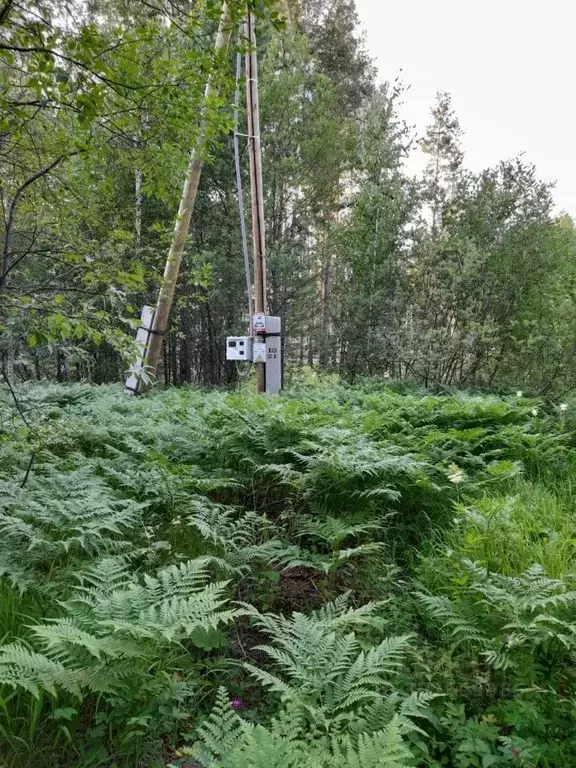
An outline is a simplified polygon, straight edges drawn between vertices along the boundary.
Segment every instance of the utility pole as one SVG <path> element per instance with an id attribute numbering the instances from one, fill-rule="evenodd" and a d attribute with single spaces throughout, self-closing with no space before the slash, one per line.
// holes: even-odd
<path id="1" fill-rule="evenodd" d="M 189 163 L 173 236 L 165 267 L 163 278 L 157 302 L 142 365 L 144 371 L 152 375 L 156 373 L 173 299 L 198 188 L 203 164 L 206 139 L 206 108 L 214 90 L 213 79 L 210 75 L 205 86 L 204 99 L 204 107 L 197 146 L 191 152 Z M 227 2 L 224 0 L 214 49 L 216 54 L 228 47 L 232 29 L 230 14 Z M 144 381 L 140 381 L 135 391 L 146 388 Z M 134 389 L 126 388 L 133 393 Z"/>
<path id="2" fill-rule="evenodd" d="M 250 166 L 251 198 L 254 263 L 254 313 L 267 314 L 264 204 L 260 131 L 258 85 L 258 73 L 254 16 L 248 9 L 245 27 L 245 35 L 249 46 L 245 57 L 248 142 Z M 256 384 L 257 392 L 262 393 L 266 391 L 265 362 L 255 362 Z"/>
<path id="3" fill-rule="evenodd" d="M 228 336 L 226 340 L 226 360 L 253 362 L 256 376 L 256 391 L 260 393 L 279 394 L 282 386 L 281 318 L 269 316 L 267 312 L 264 201 L 259 109 L 257 56 L 254 15 L 248 10 L 244 28 L 248 48 L 245 56 L 247 129 L 250 171 L 254 273 L 254 308 L 250 305 L 249 313 L 251 322 L 248 336 Z M 235 140 L 235 156 L 243 245 L 245 238 L 238 144 Z M 243 247 L 246 266 L 247 288 L 250 297 L 249 269 L 247 248 Z M 237 83 L 241 67 L 237 64 Z M 237 90 L 236 105 L 239 100 Z"/>

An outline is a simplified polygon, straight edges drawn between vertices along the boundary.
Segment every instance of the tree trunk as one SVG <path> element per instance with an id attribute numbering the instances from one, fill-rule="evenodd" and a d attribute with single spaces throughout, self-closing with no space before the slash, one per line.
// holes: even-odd
<path id="1" fill-rule="evenodd" d="M 329 338 L 330 314 L 331 271 L 331 255 L 327 254 L 324 260 L 322 271 L 321 296 L 321 315 L 320 332 L 319 355 L 319 367 L 325 370 L 328 366 L 330 357 L 330 346 L 328 342 Z"/>
<path id="2" fill-rule="evenodd" d="M 56 355 L 57 377 L 57 381 L 61 383 L 65 382 L 67 379 L 67 362 L 64 354 L 59 350 Z"/>
<path id="3" fill-rule="evenodd" d="M 203 114 L 197 149 L 192 151 L 179 208 L 172 241 L 168 255 L 154 317 L 151 336 L 143 366 L 151 373 L 155 375 L 161 353 L 164 336 L 167 328 L 175 290 L 198 188 L 203 165 L 206 137 L 206 114 Z M 232 30 L 230 15 L 227 3 L 223 2 L 218 31 L 215 44 L 216 53 L 227 48 Z M 205 90 L 204 100 L 205 106 L 209 103 L 214 90 L 213 78 L 209 77 Z"/>
<path id="4" fill-rule="evenodd" d="M 141 190 L 142 176 L 140 169 L 136 169 L 135 172 L 135 254 L 137 259 L 140 255 L 141 243 L 142 206 L 142 194 Z"/>

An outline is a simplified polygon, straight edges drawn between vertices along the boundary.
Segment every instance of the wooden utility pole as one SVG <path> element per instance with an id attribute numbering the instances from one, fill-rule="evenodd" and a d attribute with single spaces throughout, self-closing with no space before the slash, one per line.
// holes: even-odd
<path id="1" fill-rule="evenodd" d="M 206 139 L 206 108 L 214 90 L 212 76 L 210 76 L 205 86 L 203 111 L 197 146 L 191 153 L 173 236 L 165 267 L 163 278 L 156 306 L 148 345 L 143 363 L 144 370 L 153 375 L 156 373 L 173 299 L 198 188 L 203 164 Z M 215 45 L 215 54 L 228 47 L 232 29 L 229 9 L 226 0 L 223 3 Z M 141 383 L 141 389 L 147 388 Z"/>
<path id="2" fill-rule="evenodd" d="M 250 167 L 252 223 L 254 262 L 254 312 L 267 314 L 264 204 L 259 112 L 258 81 L 258 73 L 254 17 L 251 11 L 248 11 L 245 27 L 245 34 L 248 45 L 245 63 L 246 78 L 247 124 Z M 265 362 L 256 362 L 255 367 L 257 392 L 262 393 L 266 391 L 265 372 Z"/>

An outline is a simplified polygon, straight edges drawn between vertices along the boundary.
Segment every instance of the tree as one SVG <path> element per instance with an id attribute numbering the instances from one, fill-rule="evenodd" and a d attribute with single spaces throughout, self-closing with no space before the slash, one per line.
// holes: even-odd
<path id="1" fill-rule="evenodd" d="M 442 225 L 442 219 L 451 198 L 456 196 L 461 175 L 463 156 L 461 145 L 462 129 L 451 105 L 450 94 L 438 92 L 436 99 L 436 103 L 432 110 L 433 121 L 427 128 L 425 136 L 420 142 L 423 152 L 430 157 L 424 175 L 424 200 L 429 203 L 431 210 L 432 230 L 434 234 Z"/>
<path id="2" fill-rule="evenodd" d="M 340 178 L 345 162 L 345 126 L 339 121 L 334 109 L 334 89 L 328 78 L 314 70 L 313 60 L 306 39 L 295 31 L 271 42 L 262 68 L 262 121 L 266 193 L 266 207 L 270 279 L 269 283 L 270 305 L 273 313 L 281 315 L 286 333 L 312 348 L 315 340 L 309 337 L 317 307 L 317 290 L 323 267 L 322 250 L 326 232 L 340 198 Z M 298 355 L 294 345 L 288 344 L 286 352 Z"/>
<path id="3" fill-rule="evenodd" d="M 375 69 L 366 49 L 365 38 L 361 30 L 354 0 L 293 0 L 295 7 L 295 15 L 300 21 L 301 27 L 310 40 L 310 47 L 320 69 L 330 80 L 338 92 L 340 116 L 346 117 L 361 106 L 374 90 Z"/>
<path id="4" fill-rule="evenodd" d="M 413 305 L 412 320 L 414 335 L 412 368 L 425 384 L 493 385 L 502 374 L 502 365 L 521 342 L 521 318 L 538 290 L 549 265 L 550 207 L 550 186 L 537 180 L 535 169 L 518 158 L 481 173 L 461 175 L 456 193 L 450 200 L 450 210 L 442 216 L 442 230 L 432 228 L 421 236 L 415 246 L 412 276 Z"/>
<path id="5" fill-rule="evenodd" d="M 382 86 L 361 113 L 358 126 L 356 167 L 359 174 L 358 189 L 354 196 L 351 211 L 335 235 L 337 243 L 337 260 L 335 282 L 339 287 L 334 325 L 336 332 L 334 360 L 339 357 L 339 369 L 349 380 L 360 374 L 380 374 L 396 370 L 401 343 L 403 318 L 405 311 L 405 283 L 411 223 L 417 201 L 415 187 L 405 175 L 402 166 L 410 145 L 410 135 L 407 126 L 399 117 L 397 104 L 402 92 L 401 84 Z"/>

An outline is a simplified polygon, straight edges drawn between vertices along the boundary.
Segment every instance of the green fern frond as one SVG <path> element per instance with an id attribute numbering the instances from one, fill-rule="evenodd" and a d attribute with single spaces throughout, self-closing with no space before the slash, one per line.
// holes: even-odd
<path id="1" fill-rule="evenodd" d="M 159 570 L 155 576 L 145 575 L 141 583 L 134 579 L 126 582 L 125 563 L 108 559 L 104 561 L 104 572 L 99 576 L 87 569 L 83 574 L 76 595 L 61 604 L 69 616 L 30 627 L 44 654 L 32 652 L 17 644 L 0 647 L 0 681 L 15 687 L 22 687 L 37 696 L 42 688 L 53 694 L 59 688 L 79 696 L 82 689 L 110 691 L 123 685 L 123 679 L 133 674 L 139 663 L 148 663 L 157 656 L 161 647 L 192 637 L 199 631 L 211 632 L 230 622 L 238 615 L 238 611 L 227 609 L 226 582 L 209 583 L 206 559 L 172 565 Z M 113 585 L 108 585 L 102 578 L 105 572 L 113 576 Z"/>
<path id="2" fill-rule="evenodd" d="M 352 498 L 367 499 L 379 499 L 383 498 L 393 502 L 398 502 L 401 498 L 402 495 L 400 491 L 386 486 L 379 486 L 364 490 L 359 490 L 352 493 Z"/>
<path id="3" fill-rule="evenodd" d="M 61 689 L 79 698 L 81 697 L 82 679 L 77 670 L 69 668 L 40 654 L 36 653 L 17 643 L 0 646 L 0 684 L 7 685 L 15 689 L 20 688 L 25 690 L 32 694 L 35 698 L 39 698 L 40 690 L 44 690 L 56 697 L 57 690 Z"/>
<path id="4" fill-rule="evenodd" d="M 378 522 L 373 522 L 354 524 L 350 523 L 343 519 L 328 516 L 324 519 L 309 517 L 299 519 L 297 523 L 296 532 L 298 536 L 306 536 L 318 539 L 327 543 L 334 549 L 339 549 L 340 545 L 347 539 L 352 538 L 356 538 L 361 535 L 374 532 L 382 529 L 382 524 Z"/>
<path id="5" fill-rule="evenodd" d="M 14 484 L 0 484 L 0 534 L 7 551 L 27 553 L 21 558 L 32 566 L 54 561 L 58 557 L 81 552 L 95 556 L 129 549 L 128 532 L 140 524 L 145 505 L 129 499 L 118 498 L 89 464 L 80 470 L 57 472 L 51 465 L 46 476 L 32 478 L 24 489 Z"/>
<path id="6" fill-rule="evenodd" d="M 311 615 L 317 621 L 324 623 L 333 630 L 341 630 L 354 627 L 371 626 L 380 628 L 381 620 L 373 615 L 390 601 L 389 600 L 371 601 L 355 608 L 349 606 L 351 592 L 345 592 L 340 595 L 330 602 L 313 611 Z"/>
<path id="7" fill-rule="evenodd" d="M 408 768 L 413 765 L 413 755 L 403 740 L 401 729 L 401 718 L 396 714 L 392 720 L 383 730 L 370 734 L 360 734 L 356 742 L 350 737 L 335 739 L 333 743 L 333 766 L 344 765 L 350 768 Z"/>
<path id="8" fill-rule="evenodd" d="M 258 647 L 271 659 L 277 672 L 262 671 L 249 664 L 245 666 L 264 685 L 295 703 L 314 709 L 323 723 L 327 723 L 347 712 L 352 712 L 369 700 L 374 700 L 390 689 L 392 680 L 403 665 L 411 649 L 410 636 L 385 638 L 380 644 L 365 651 L 354 633 L 348 630 L 355 624 L 362 626 L 374 608 L 363 611 L 345 610 L 345 603 L 341 600 L 338 605 L 315 615 L 308 616 L 296 613 L 290 618 L 252 613 L 257 623 L 271 636 L 273 644 Z"/>
<path id="9" fill-rule="evenodd" d="M 25 593 L 29 588 L 33 587 L 36 581 L 34 572 L 21 562 L 17 562 L 15 557 L 8 552 L 0 552 L 0 578 L 6 579 L 11 585 L 15 589 L 21 594 Z"/>
<path id="10" fill-rule="evenodd" d="M 128 558 L 124 556 L 116 556 L 97 559 L 74 574 L 77 582 L 76 591 L 80 593 L 84 592 L 88 593 L 109 594 L 117 590 L 127 588 L 136 578 L 130 566 Z"/>
<path id="11" fill-rule="evenodd" d="M 203 722 L 199 729 L 199 735 L 202 742 L 202 752 L 209 751 L 215 756 L 225 755 L 234 750 L 245 731 L 240 717 L 231 707 L 230 698 L 225 688 L 219 686 L 213 708 L 209 716 Z"/>
<path id="12" fill-rule="evenodd" d="M 84 650 L 99 661 L 107 657 L 112 659 L 130 657 L 135 658 L 144 656 L 141 648 L 136 644 L 131 642 L 126 638 L 110 636 L 98 636 L 84 630 L 77 626 L 72 618 L 53 619 L 50 624 L 33 626 L 32 630 L 47 655 L 63 663 L 73 664 L 78 662 L 78 651 Z"/>
<path id="13" fill-rule="evenodd" d="M 294 703 L 288 704 L 268 726 L 254 725 L 243 720 L 231 710 L 226 692 L 221 689 L 212 713 L 199 728 L 200 740 L 193 746 L 192 755 L 206 768 L 313 768 L 406 768 L 414 765 L 414 757 L 402 737 L 407 730 L 403 715 L 393 714 L 388 722 L 378 731 L 353 735 L 345 733 L 335 733 L 322 738 L 311 738 Z"/>
<path id="14" fill-rule="evenodd" d="M 466 616 L 461 607 L 457 608 L 450 599 L 444 596 L 433 596 L 420 593 L 415 594 L 424 607 L 427 613 L 444 629 L 450 632 L 454 640 L 455 646 L 477 644 L 481 647 L 485 647 L 489 642 L 489 637 L 473 617 Z"/>

